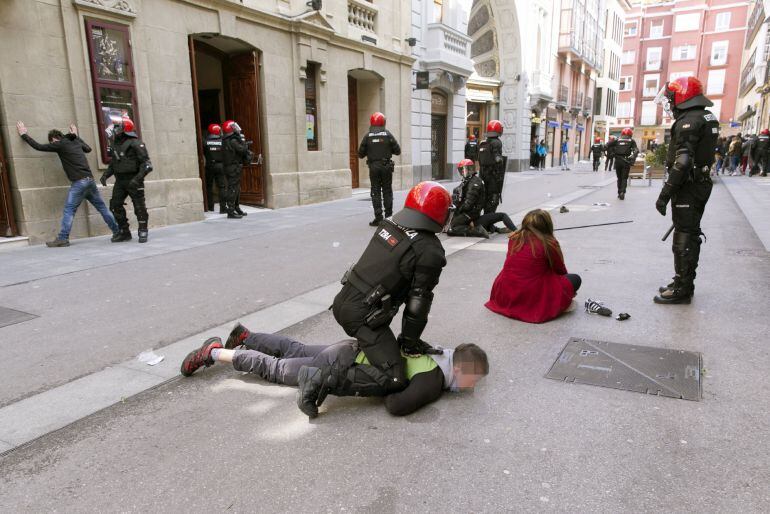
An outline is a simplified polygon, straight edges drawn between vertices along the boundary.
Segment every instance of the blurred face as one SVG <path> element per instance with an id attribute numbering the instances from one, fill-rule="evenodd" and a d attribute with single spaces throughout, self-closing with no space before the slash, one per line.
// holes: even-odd
<path id="1" fill-rule="evenodd" d="M 482 379 L 484 375 L 480 373 L 475 369 L 475 365 L 472 363 L 461 363 L 453 366 L 457 386 L 462 391 L 473 391 L 478 381 Z"/>

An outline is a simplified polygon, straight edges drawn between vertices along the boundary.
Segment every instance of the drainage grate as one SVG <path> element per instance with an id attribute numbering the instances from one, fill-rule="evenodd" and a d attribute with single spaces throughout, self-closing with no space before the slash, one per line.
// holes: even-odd
<path id="1" fill-rule="evenodd" d="M 0 327 L 3 327 L 27 321 L 38 317 L 39 316 L 28 313 L 8 308 L 0 307 Z"/>
<path id="2" fill-rule="evenodd" d="M 670 397 L 697 401 L 701 400 L 701 374 L 702 358 L 700 353 L 598 341 L 579 338 L 571 338 L 547 374 L 546 378 Z"/>

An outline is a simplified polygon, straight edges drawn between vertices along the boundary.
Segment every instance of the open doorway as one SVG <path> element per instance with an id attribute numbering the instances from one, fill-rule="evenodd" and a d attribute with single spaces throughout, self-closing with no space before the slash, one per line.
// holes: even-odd
<path id="1" fill-rule="evenodd" d="M 7 237 L 11 237 L 17 235 L 17 230 L 13 212 L 12 197 L 10 189 L 9 172 L 7 161 L 4 152 L 4 147 L 2 137 L 0 133 L 0 236 Z"/>
<path id="2" fill-rule="evenodd" d="M 434 89 L 431 93 L 431 167 L 433 180 L 438 180 L 446 178 L 447 158 L 447 131 L 448 99 L 447 95 Z"/>
<path id="3" fill-rule="evenodd" d="M 253 162 L 243 167 L 240 202 L 246 205 L 262 206 L 265 202 L 262 133 L 261 127 L 260 68 L 259 53 L 255 48 L 240 40 L 215 34 L 196 34 L 189 37 L 190 56 L 198 145 L 200 175 L 202 180 L 203 198 L 206 199 L 206 187 L 203 152 L 203 140 L 207 134 L 207 126 L 212 123 L 220 124 L 229 119 L 235 120 L 241 127 L 255 157 Z"/>
<path id="4" fill-rule="evenodd" d="M 351 184 L 353 188 L 362 187 L 360 176 L 361 163 L 357 154 L 359 143 L 368 131 L 370 115 L 378 110 L 385 113 L 387 119 L 388 113 L 384 112 L 381 100 L 382 77 L 374 72 L 358 69 L 348 71 L 348 101 L 349 123 L 349 156 L 351 171 Z M 368 185 L 368 180 L 364 180 L 364 185 Z M 397 139 L 399 134 L 394 134 Z"/>

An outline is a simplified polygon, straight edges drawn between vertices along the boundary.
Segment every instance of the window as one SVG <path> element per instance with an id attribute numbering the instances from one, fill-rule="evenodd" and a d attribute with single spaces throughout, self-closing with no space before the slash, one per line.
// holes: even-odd
<path id="1" fill-rule="evenodd" d="M 672 60 L 675 61 L 691 60 L 695 59 L 696 49 L 696 45 L 685 45 L 683 46 L 674 47 L 672 54 Z"/>
<path id="2" fill-rule="evenodd" d="M 724 84 L 726 69 L 719 69 L 717 70 L 710 70 L 708 76 L 707 84 L 707 88 L 706 95 L 715 94 L 722 94 L 724 89 Z"/>
<path id="3" fill-rule="evenodd" d="M 632 21 L 634 22 L 630 22 L 626 23 L 624 31 L 624 36 L 627 37 L 632 37 L 637 35 L 638 33 L 638 21 Z"/>
<path id="4" fill-rule="evenodd" d="M 623 52 L 623 58 L 622 63 L 623 65 L 634 64 L 636 58 L 635 55 L 635 51 L 633 50 L 628 50 Z"/>
<path id="5" fill-rule="evenodd" d="M 642 101 L 641 125 L 655 125 L 657 120 L 656 118 L 657 112 L 657 108 L 656 104 L 652 101 Z"/>
<path id="6" fill-rule="evenodd" d="M 716 15 L 715 31 L 725 31 L 730 28 L 731 14 L 728 10 L 728 12 L 721 12 Z"/>
<path id="7" fill-rule="evenodd" d="M 659 70 L 661 65 L 662 47 L 652 47 L 647 49 L 646 70 Z"/>
<path id="8" fill-rule="evenodd" d="M 652 21 L 650 27 L 650 38 L 659 38 L 663 36 L 663 29 L 664 25 L 663 20 L 658 20 L 656 21 Z"/>
<path id="9" fill-rule="evenodd" d="M 682 72 L 673 72 L 670 74 L 669 81 L 673 82 L 675 80 L 679 78 L 684 77 L 694 76 L 694 73 L 690 71 L 684 71 Z"/>
<path id="10" fill-rule="evenodd" d="M 675 32 L 680 32 L 698 30 L 700 22 L 700 13 L 689 13 L 675 16 Z"/>
<path id="11" fill-rule="evenodd" d="M 140 132 L 133 65 L 131 56 L 129 31 L 127 26 L 86 19 L 86 35 L 88 43 L 91 73 L 102 154 L 102 162 L 109 163 L 107 151 L 108 141 L 108 131 L 115 121 L 126 115 L 133 120 L 138 133 Z"/>
<path id="12" fill-rule="evenodd" d="M 617 110 L 617 92 L 610 90 L 608 90 L 608 96 L 606 109 L 606 113 L 608 116 L 615 117 Z"/>
<path id="13" fill-rule="evenodd" d="M 718 100 L 712 100 L 712 101 L 714 105 L 711 107 L 707 107 L 706 109 L 715 115 L 716 118 L 719 119 L 721 114 L 721 106 L 722 100 L 720 99 L 716 99 Z"/>
<path id="14" fill-rule="evenodd" d="M 619 87 L 619 91 L 631 91 L 633 86 L 633 76 L 624 76 L 620 78 Z"/>
<path id="15" fill-rule="evenodd" d="M 715 66 L 725 65 L 727 62 L 727 58 L 729 43 L 728 41 L 717 41 L 713 43 L 711 53 L 711 58 L 710 65 Z"/>
<path id="16" fill-rule="evenodd" d="M 434 23 L 442 23 L 443 19 L 443 0 L 433 0 L 433 11 L 434 17 L 433 19 Z"/>
<path id="17" fill-rule="evenodd" d="M 306 69 L 305 91 L 306 113 L 306 138 L 308 151 L 315 151 L 319 150 L 318 138 L 317 107 L 317 70 L 319 65 L 308 61 Z"/>
<path id="18" fill-rule="evenodd" d="M 617 105 L 617 118 L 631 118 L 631 102 L 619 102 Z"/>
<path id="19" fill-rule="evenodd" d="M 651 75 L 644 75 L 644 83 L 643 96 L 649 97 L 652 96 L 652 97 L 656 96 L 660 88 L 659 85 L 659 81 L 660 77 L 659 74 L 655 74 Z"/>

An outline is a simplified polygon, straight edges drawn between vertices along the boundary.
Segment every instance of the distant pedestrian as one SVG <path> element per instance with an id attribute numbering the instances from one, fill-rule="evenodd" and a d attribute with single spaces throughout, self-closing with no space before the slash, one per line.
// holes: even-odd
<path id="1" fill-rule="evenodd" d="M 47 247 L 65 247 L 70 245 L 69 237 L 75 213 L 84 199 L 89 201 L 103 217 L 104 221 L 115 235 L 119 233 L 119 227 L 104 201 L 99 193 L 85 155 L 91 152 L 91 147 L 78 137 L 77 128 L 74 124 L 70 125 L 70 133 L 66 135 L 56 129 L 52 129 L 48 134 L 49 144 L 39 144 L 27 134 L 27 129 L 22 121 L 17 121 L 17 130 L 22 139 L 34 149 L 45 152 L 55 152 L 59 156 L 63 169 L 71 183 L 64 209 L 60 231 L 55 240 L 46 242 Z"/>
<path id="2" fill-rule="evenodd" d="M 545 166 L 546 158 L 548 151 L 548 147 L 544 140 L 541 140 L 537 146 L 538 160 L 538 170 L 544 170 Z"/>
<path id="3" fill-rule="evenodd" d="M 733 137 L 729 145 L 728 153 L 730 161 L 729 162 L 729 175 L 734 175 L 737 171 L 740 163 L 742 148 L 742 144 L 741 135 L 740 133 Z"/>
<path id="4" fill-rule="evenodd" d="M 561 149 L 560 164 L 562 170 L 571 170 L 568 166 L 569 137 L 565 137 L 561 145 Z"/>

